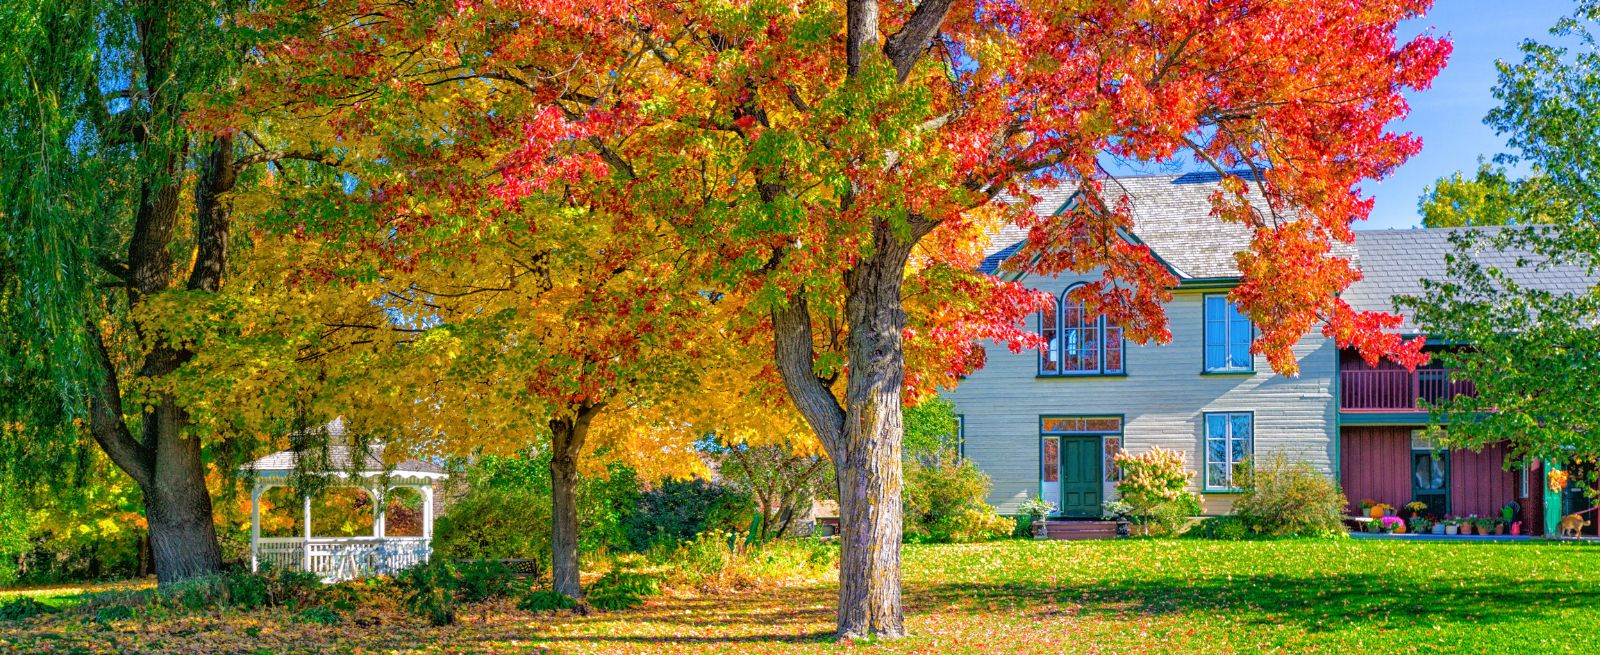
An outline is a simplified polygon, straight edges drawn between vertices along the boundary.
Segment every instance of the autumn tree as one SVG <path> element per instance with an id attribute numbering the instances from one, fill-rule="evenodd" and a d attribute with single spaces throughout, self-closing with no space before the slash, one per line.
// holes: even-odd
<path id="1" fill-rule="evenodd" d="M 1502 170 L 1525 170 L 1521 177 L 1502 174 L 1497 184 L 1500 202 L 1465 222 L 1474 225 L 1514 223 L 1500 230 L 1465 231 L 1452 235 L 1455 250 L 1448 256 L 1446 274 L 1424 282 L 1424 296 L 1402 300 L 1428 335 L 1470 347 L 1438 353 L 1437 359 L 1473 385 L 1475 394 L 1455 396 L 1430 408 L 1433 420 L 1450 424 L 1440 439 L 1470 449 L 1504 441 L 1509 447 L 1508 461 L 1543 458 L 1562 463 L 1600 451 L 1600 408 L 1588 400 L 1600 395 L 1600 280 L 1600 191 L 1593 185 L 1600 168 L 1600 43 L 1596 39 L 1600 3 L 1585 0 L 1542 41 L 1525 41 L 1519 62 L 1502 62 L 1494 94 L 1500 103 L 1485 119 L 1513 148 L 1493 159 Z"/>
<path id="2" fill-rule="evenodd" d="M 1425 87 L 1444 63 L 1449 44 L 1428 35 L 1400 44 L 1395 24 L 1421 15 L 1428 0 L 1352 0 L 1086 3 L 1071 1 L 878 3 L 874 0 L 762 3 L 516 2 L 465 0 L 454 5 L 307 3 L 291 14 L 313 26 L 272 50 L 295 75 L 274 81 L 356 137 L 388 132 L 385 163 L 417 172 L 368 180 L 364 206 L 339 228 L 379 242 L 398 232 L 425 235 L 435 242 L 473 241 L 498 219 L 490 212 L 440 212 L 441 207 L 476 203 L 473 186 L 499 188 L 508 198 L 556 197 L 674 226 L 689 251 L 699 253 L 715 292 L 749 300 L 746 315 L 770 331 L 774 370 L 836 469 L 843 523 L 838 635 L 903 635 L 900 587 L 902 405 L 982 365 L 982 339 L 1022 348 L 1039 343 L 1020 323 L 1041 301 L 1022 287 L 977 273 L 986 233 L 1009 220 L 1029 230 L 1028 245 L 1012 266 L 1036 274 L 1100 270 L 1104 278 L 1079 292 L 1092 311 L 1119 322 L 1135 342 L 1169 337 L 1162 308 L 1173 278 L 1145 248 L 1120 237 L 1130 226 L 1129 205 L 1105 184 L 1096 164 L 1106 155 L 1141 162 L 1190 161 L 1225 172 L 1215 219 L 1243 223 L 1254 233 L 1233 297 L 1261 330 L 1255 346 L 1281 373 L 1295 373 L 1291 345 L 1318 325 L 1341 346 L 1415 365 L 1421 345 L 1383 333 L 1398 317 L 1355 312 L 1336 296 L 1358 273 L 1332 249 L 1371 208 L 1357 185 L 1384 176 L 1418 149 L 1417 139 L 1384 129 L 1407 110 L 1401 91 Z M 1081 192 L 1072 212 L 1040 217 L 1027 210 L 1033 190 L 1062 184 Z M 492 172 L 450 175 L 449 162 L 496 161 Z M 417 128 L 449 138 L 408 139 Z M 441 111 L 410 110 L 432 98 Z M 307 229 L 328 230 L 332 221 L 309 221 Z"/>
<path id="3" fill-rule="evenodd" d="M 540 196 L 502 206 L 504 233 L 478 241 L 469 249 L 434 255 L 383 273 L 384 294 L 375 300 L 389 319 L 351 325 L 358 336 L 364 331 L 391 332 L 398 325 L 413 326 L 408 347 L 374 363 L 374 370 L 395 371 L 392 414 L 427 424 L 436 449 L 455 454 L 509 453 L 532 447 L 549 453 L 553 590 L 580 598 L 577 494 L 581 475 L 604 470 L 597 455 L 623 462 L 652 477 L 704 470 L 692 444 L 696 434 L 686 425 L 661 412 L 673 399 L 694 391 L 702 359 L 725 317 L 716 297 L 679 268 L 688 260 L 669 225 L 624 219 L 576 201 Z M 364 254 L 333 249 L 330 256 L 362 262 Z"/>
<path id="4" fill-rule="evenodd" d="M 4 388 L 19 391 L 4 436 L 4 474 L 19 487 L 63 478 L 47 475 L 89 437 L 141 488 L 157 576 L 162 585 L 218 570 L 221 564 L 206 480 L 207 461 L 223 467 L 247 453 L 237 440 L 252 441 L 258 433 L 212 422 L 202 427 L 190 419 L 194 404 L 175 387 L 181 371 L 213 343 L 193 337 L 214 315 L 200 309 L 217 299 L 243 251 L 234 221 L 234 192 L 263 180 L 269 165 L 281 173 L 327 163 L 335 158 L 314 148 L 288 148 L 280 134 L 216 122 L 207 115 L 208 102 L 226 102 L 258 32 L 235 21 L 243 3 L 108 1 L 26 2 L 7 5 L 0 75 L 4 166 L 1 183 L 0 309 L 5 315 L 0 351 L 6 359 Z"/>

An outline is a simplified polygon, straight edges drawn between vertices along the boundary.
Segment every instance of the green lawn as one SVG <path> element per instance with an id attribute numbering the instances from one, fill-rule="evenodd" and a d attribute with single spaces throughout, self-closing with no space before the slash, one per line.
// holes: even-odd
<path id="1" fill-rule="evenodd" d="M 1202 653 L 1531 653 L 1594 652 L 1600 620 L 1600 547 L 1574 544 L 1409 542 L 1350 540 L 1260 543 L 1188 541 L 1054 542 L 1011 541 L 992 544 L 906 547 L 907 639 L 894 643 L 841 645 L 831 642 L 832 584 L 820 584 L 763 592 L 658 598 L 639 610 L 583 616 L 531 616 L 502 604 L 469 610 L 459 626 L 431 629 L 397 613 L 337 627 L 292 624 L 283 613 L 99 621 L 90 617 L 61 615 L 0 626 L 0 650 L 55 648 L 57 652 L 159 651 L 193 649 L 203 652 L 479 652 L 650 653 L 749 652 L 803 653 L 860 650 L 888 653 Z"/>

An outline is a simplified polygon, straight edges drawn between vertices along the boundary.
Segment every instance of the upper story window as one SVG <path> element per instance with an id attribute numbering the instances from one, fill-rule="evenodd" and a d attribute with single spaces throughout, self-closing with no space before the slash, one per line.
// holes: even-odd
<path id="1" fill-rule="evenodd" d="M 1083 302 L 1075 302 L 1067 297 L 1071 292 L 1070 288 L 1049 307 L 1041 312 L 1039 330 L 1047 345 L 1040 355 L 1039 374 L 1048 376 L 1065 375 L 1118 375 L 1125 372 L 1124 354 L 1125 346 L 1122 328 L 1102 317 L 1091 317 Z"/>
<path id="2" fill-rule="evenodd" d="M 1250 372 L 1254 370 L 1254 360 L 1249 349 L 1255 333 L 1250 322 L 1225 295 L 1218 294 L 1204 296 L 1204 342 L 1205 354 L 1204 368 L 1206 372 Z"/>

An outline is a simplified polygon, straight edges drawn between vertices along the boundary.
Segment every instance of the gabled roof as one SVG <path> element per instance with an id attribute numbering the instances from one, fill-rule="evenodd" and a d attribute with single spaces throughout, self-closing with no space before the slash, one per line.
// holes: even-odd
<path id="1" fill-rule="evenodd" d="M 1448 228 L 1356 231 L 1357 262 L 1364 278 L 1350 286 L 1341 296 L 1356 310 L 1395 312 L 1394 296 L 1422 296 L 1424 278 L 1442 281 L 1447 278 L 1446 255 L 1456 252 L 1451 236 L 1469 230 L 1476 230 L 1491 238 L 1507 229 L 1503 227 L 1474 227 L 1470 228 Z M 1589 273 L 1583 266 L 1564 264 L 1539 268 L 1548 258 L 1531 250 L 1519 248 L 1500 250 L 1487 243 L 1479 243 L 1471 256 L 1482 265 L 1495 267 L 1509 274 L 1519 285 L 1555 293 L 1583 293 L 1600 283 L 1600 277 Z M 1398 330 L 1403 333 L 1417 333 L 1418 327 L 1408 318 Z"/>
<path id="2" fill-rule="evenodd" d="M 1104 180 L 1104 192 L 1107 202 L 1114 202 L 1121 196 L 1127 195 L 1131 209 L 1134 237 L 1145 244 L 1183 280 L 1238 277 L 1239 273 L 1234 254 L 1248 248 L 1252 232 L 1247 226 L 1234 222 L 1225 222 L 1212 215 L 1211 195 L 1218 190 L 1222 175 L 1215 172 L 1120 177 Z M 1008 225 L 993 235 L 981 269 L 990 273 L 997 272 L 1001 262 L 1022 248 L 1026 240 L 1026 231 Z M 1042 217 L 1057 214 L 1077 194 L 1069 185 L 1035 192 L 1040 198 L 1032 208 Z M 1252 190 L 1252 203 L 1264 210 L 1264 201 Z M 1249 171 L 1234 174 L 1251 179 Z"/>
<path id="3" fill-rule="evenodd" d="M 312 465 L 327 472 L 337 473 L 351 471 L 354 458 L 362 456 L 358 449 L 351 443 L 343 419 L 336 418 L 325 426 L 328 438 L 327 462 L 317 461 Z M 366 473 L 376 473 L 390 470 L 395 473 L 445 474 L 444 469 L 434 463 L 416 459 L 408 459 L 395 464 L 392 469 L 386 469 L 382 444 L 371 444 L 367 449 L 356 471 Z M 295 470 L 301 454 L 293 450 L 284 450 L 260 458 L 243 468 L 259 473 L 270 473 L 287 472 Z M 308 452 L 306 456 L 314 456 Z"/>

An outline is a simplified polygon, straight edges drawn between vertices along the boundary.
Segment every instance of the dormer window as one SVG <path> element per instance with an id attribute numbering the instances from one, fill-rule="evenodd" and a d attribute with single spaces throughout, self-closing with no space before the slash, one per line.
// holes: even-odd
<path id="1" fill-rule="evenodd" d="M 1075 286 L 1066 291 L 1039 315 L 1039 330 L 1047 344 L 1041 352 L 1038 373 L 1042 376 L 1120 375 L 1125 373 L 1123 328 L 1101 317 L 1091 317 L 1083 303 L 1072 300 L 1068 297 Z"/>

